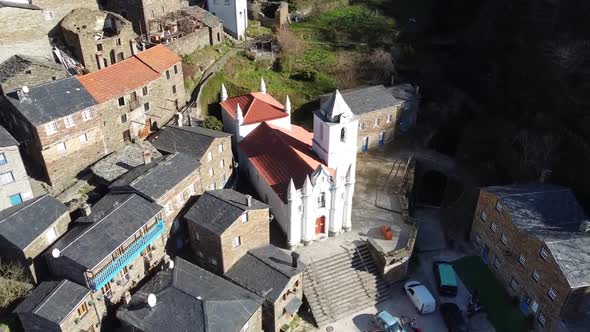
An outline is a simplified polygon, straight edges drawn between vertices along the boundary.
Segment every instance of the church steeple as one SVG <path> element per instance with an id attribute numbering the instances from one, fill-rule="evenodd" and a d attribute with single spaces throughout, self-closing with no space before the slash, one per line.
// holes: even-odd
<path id="1" fill-rule="evenodd" d="M 262 76 L 261 78 L 259 90 L 261 93 L 266 94 L 266 84 Z"/>
<path id="2" fill-rule="evenodd" d="M 236 109 L 236 121 L 238 122 L 238 126 L 239 125 L 243 124 L 244 119 L 243 117 L 243 113 L 241 108 L 239 104 L 237 104 Z"/>
<path id="3" fill-rule="evenodd" d="M 342 96 L 338 89 L 332 95 L 328 101 L 321 105 L 320 111 L 322 112 L 326 120 L 330 122 L 342 122 L 342 115 L 345 115 L 345 118 L 352 118 L 353 114 L 350 108 Z"/>
<path id="4" fill-rule="evenodd" d="M 221 92 L 220 97 L 221 95 L 221 100 L 222 102 L 227 100 L 228 98 L 228 93 L 226 88 L 222 82 L 221 88 Z"/>
<path id="5" fill-rule="evenodd" d="M 285 102 L 284 109 L 287 114 L 290 114 L 291 112 L 291 104 L 289 96 L 287 94 Z"/>

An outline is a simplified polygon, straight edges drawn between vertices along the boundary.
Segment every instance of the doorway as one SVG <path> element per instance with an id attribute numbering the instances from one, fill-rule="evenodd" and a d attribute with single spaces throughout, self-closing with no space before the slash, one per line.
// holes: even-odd
<path id="1" fill-rule="evenodd" d="M 369 143 L 369 137 L 365 137 L 364 139 L 363 137 L 362 144 L 362 152 L 367 152 Z"/>
<path id="2" fill-rule="evenodd" d="M 315 228 L 315 234 L 324 234 L 325 232 L 325 216 L 321 216 L 321 217 L 316 219 Z"/>

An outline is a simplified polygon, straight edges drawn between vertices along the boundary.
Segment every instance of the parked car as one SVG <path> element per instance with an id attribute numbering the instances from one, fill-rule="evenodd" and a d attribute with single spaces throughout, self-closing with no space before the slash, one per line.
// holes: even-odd
<path id="1" fill-rule="evenodd" d="M 435 261 L 433 265 L 434 274 L 436 279 L 439 292 L 442 295 L 453 296 L 457 296 L 457 283 L 456 274 L 451 264 L 447 262 L 439 261 Z"/>
<path id="2" fill-rule="evenodd" d="M 449 332 L 467 332 L 468 328 L 467 324 L 462 312 L 456 304 L 452 303 L 442 303 L 439 308 L 446 325 Z"/>
<path id="3" fill-rule="evenodd" d="M 394 316 L 386 311 L 382 311 L 377 314 L 372 319 L 373 323 L 380 331 L 389 332 L 408 332 L 402 325 L 400 318 Z"/>
<path id="4" fill-rule="evenodd" d="M 436 309 L 436 301 L 432 295 L 424 285 L 416 281 L 409 281 L 404 284 L 404 289 L 407 295 L 410 299 L 413 304 L 421 314 L 426 314 L 433 313 Z"/>

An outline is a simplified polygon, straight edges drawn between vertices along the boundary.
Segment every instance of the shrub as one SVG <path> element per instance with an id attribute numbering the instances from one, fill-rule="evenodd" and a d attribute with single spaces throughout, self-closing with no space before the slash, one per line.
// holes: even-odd
<path id="1" fill-rule="evenodd" d="M 208 116 L 207 116 L 203 124 L 203 127 L 214 130 L 221 131 L 223 127 L 223 125 L 221 121 L 217 118 L 211 115 L 210 115 Z"/>
<path id="2" fill-rule="evenodd" d="M 30 288 L 31 281 L 27 272 L 22 266 L 9 262 L 0 262 L 0 311 L 4 310 L 16 301 L 25 296 L 26 296 Z"/>

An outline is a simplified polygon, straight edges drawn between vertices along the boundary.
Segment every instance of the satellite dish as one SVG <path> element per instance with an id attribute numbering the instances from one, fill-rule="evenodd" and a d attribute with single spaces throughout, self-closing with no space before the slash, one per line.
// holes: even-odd
<path id="1" fill-rule="evenodd" d="M 147 301 L 148 305 L 152 308 L 156 305 L 157 301 L 156 295 L 151 293 L 150 293 L 147 298 Z"/>
<path id="2" fill-rule="evenodd" d="M 59 249 L 58 248 L 54 248 L 51 252 L 52 257 L 57 259 L 58 258 L 60 257 L 60 253 L 61 254 Z"/>
<path id="3" fill-rule="evenodd" d="M 174 261 L 170 260 L 168 265 L 169 269 L 173 269 L 174 267 Z"/>
<path id="4" fill-rule="evenodd" d="M 24 93 L 29 93 L 29 89 L 28 86 L 24 86 L 23 85 L 22 90 Z"/>

